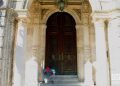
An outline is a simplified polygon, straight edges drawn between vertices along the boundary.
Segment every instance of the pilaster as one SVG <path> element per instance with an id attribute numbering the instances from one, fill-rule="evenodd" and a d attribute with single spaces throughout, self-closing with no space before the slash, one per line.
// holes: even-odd
<path id="1" fill-rule="evenodd" d="M 80 82 L 84 82 L 84 56 L 83 51 L 84 53 L 83 39 L 83 27 L 82 29 L 81 25 L 76 25 L 76 30 L 77 34 L 76 32 L 77 38 L 77 71 L 78 77 L 80 81 Z"/>
<path id="2" fill-rule="evenodd" d="M 37 20 L 32 21 L 33 18 L 30 19 L 31 25 L 30 25 L 31 27 L 28 26 L 28 32 L 27 36 L 29 40 L 27 40 L 27 43 L 30 43 L 30 45 L 27 45 L 27 50 L 31 50 L 29 49 L 33 50 L 28 53 L 27 54 L 26 65 L 26 69 L 25 86 L 31 86 L 29 85 L 33 86 L 31 85 L 37 86 L 38 84 L 38 79 L 41 80 L 42 80 L 42 72 L 44 67 L 45 57 L 45 41 L 46 37 L 45 39 L 46 35 L 46 25 L 44 24 L 42 24 L 38 21 L 40 21 L 39 18 L 39 17 L 35 19 Z M 34 68 L 30 68 L 30 65 L 34 66 Z M 34 79 L 29 79 L 32 77 L 34 77 Z M 29 72 L 30 71 L 32 72 Z"/>
<path id="3" fill-rule="evenodd" d="M 100 19 L 96 19 L 94 22 L 95 28 L 96 43 L 96 65 L 95 63 L 96 67 L 96 85 L 99 86 L 109 86 L 109 72 L 108 67 L 107 56 L 106 49 L 107 51 L 106 47 L 105 32 L 105 27 L 104 20 Z"/>
<path id="4" fill-rule="evenodd" d="M 109 53 L 108 53 L 110 57 L 109 58 L 111 74 L 111 85 L 114 86 L 120 85 L 120 71 L 119 67 L 120 63 L 119 64 L 120 55 L 120 51 L 119 53 L 120 49 L 120 18 L 116 16 L 116 18 L 113 18 L 109 19 L 108 24 L 108 35 L 109 49 Z M 117 16 L 117 13 L 116 14 Z"/>
<path id="5" fill-rule="evenodd" d="M 41 30 L 39 30 L 41 34 L 40 33 L 39 40 L 40 44 L 39 42 L 40 45 L 39 52 L 38 56 L 39 55 L 38 59 L 39 65 L 39 75 L 41 76 L 38 76 L 43 78 L 42 75 L 43 77 L 42 73 L 43 75 L 43 70 L 45 66 L 45 51 L 46 37 L 46 25 L 44 24 L 40 24 L 40 28 L 39 29 Z"/>
<path id="6" fill-rule="evenodd" d="M 96 50 L 95 37 L 95 28 L 92 22 L 90 25 L 90 29 L 89 27 L 90 31 L 90 38 L 89 36 L 90 40 L 90 61 L 92 64 L 92 79 L 94 84 L 96 84 L 96 69 L 94 64 L 96 61 Z"/>
<path id="7" fill-rule="evenodd" d="M 17 22 L 16 20 L 17 23 L 18 21 L 17 26 L 15 29 L 16 33 L 15 31 L 15 38 L 14 43 L 15 41 L 14 50 L 14 57 L 13 66 L 14 64 L 13 71 L 13 84 L 11 85 L 16 86 L 22 86 L 20 85 L 24 86 L 25 76 L 25 59 L 26 51 L 25 53 L 26 46 L 25 42 L 26 44 L 26 32 L 27 34 L 26 29 L 26 18 L 17 18 Z"/>
<path id="8" fill-rule="evenodd" d="M 82 23 L 83 35 L 83 39 L 84 53 L 84 65 L 85 63 L 84 70 L 84 74 L 85 80 L 84 84 L 87 85 L 91 85 L 92 86 L 93 84 L 92 68 L 91 58 L 91 54 L 90 39 L 90 27 L 91 21 L 89 19 L 90 16 L 89 13 L 82 13 Z"/>
<path id="9" fill-rule="evenodd" d="M 84 45 L 83 43 L 84 49 L 84 53 L 85 63 L 88 59 L 89 61 L 91 56 L 90 51 L 90 24 L 91 20 L 89 23 L 89 13 L 84 13 L 83 11 L 82 16 L 82 25 L 81 26 L 83 30 L 83 35 L 84 39 L 83 37 L 84 41 L 83 39 Z"/>
<path id="10" fill-rule="evenodd" d="M 95 38 L 95 28 L 93 23 L 91 23 L 90 26 L 89 30 L 90 28 L 90 34 L 89 32 L 90 38 L 89 36 L 90 40 L 90 54 L 91 52 L 90 57 L 90 62 L 92 62 L 96 61 L 96 51 Z"/>
<path id="11" fill-rule="evenodd" d="M 35 46 L 37 42 L 36 41 L 38 40 L 34 40 L 37 38 L 35 38 L 37 34 L 36 33 L 34 29 L 39 29 L 34 26 L 34 21 L 32 21 L 32 18 L 29 18 L 27 22 L 27 34 L 26 38 L 27 36 L 26 41 L 26 50 L 25 65 L 25 86 L 34 86 L 32 85 L 37 86 L 38 83 L 37 80 L 38 64 L 37 59 L 37 50 L 38 52 L 37 46 Z M 36 23 L 35 25 L 37 26 Z M 33 77 L 35 78 L 30 78 Z"/>

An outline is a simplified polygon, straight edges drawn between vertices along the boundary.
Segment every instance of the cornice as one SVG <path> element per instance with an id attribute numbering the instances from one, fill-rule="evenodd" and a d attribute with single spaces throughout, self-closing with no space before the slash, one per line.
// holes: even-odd
<path id="1" fill-rule="evenodd" d="M 42 5 L 56 5 L 58 3 L 54 2 L 38 2 Z M 67 2 L 66 5 L 81 5 L 83 3 L 81 2 Z"/>
<path id="2" fill-rule="evenodd" d="M 95 11 L 92 13 L 111 13 L 116 12 L 120 12 L 120 8 L 116 8 L 118 9 L 114 9 L 103 11 Z"/>
<path id="3" fill-rule="evenodd" d="M 20 10 L 15 10 L 17 13 L 19 18 L 20 17 L 27 17 L 27 14 L 28 10 L 26 9 L 22 9 Z"/>
<path id="4" fill-rule="evenodd" d="M 91 14 L 91 16 L 95 18 L 108 19 L 113 19 L 119 17 L 120 17 L 120 9 L 113 9 L 115 10 L 103 11 L 96 11 Z"/>

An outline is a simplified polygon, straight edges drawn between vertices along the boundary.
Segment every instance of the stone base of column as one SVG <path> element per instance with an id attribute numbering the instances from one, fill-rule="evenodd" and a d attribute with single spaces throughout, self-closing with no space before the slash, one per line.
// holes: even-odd
<path id="1" fill-rule="evenodd" d="M 82 78 L 80 73 L 78 73 L 78 78 L 81 83 L 84 83 L 84 78 Z"/>
<path id="2" fill-rule="evenodd" d="M 87 86 L 94 86 L 93 80 L 92 77 L 93 77 L 92 74 L 92 65 L 89 60 L 88 60 L 85 65 L 85 80 L 84 85 Z"/>
<path id="3" fill-rule="evenodd" d="M 92 80 L 86 80 L 84 83 L 85 86 L 95 86 Z"/>

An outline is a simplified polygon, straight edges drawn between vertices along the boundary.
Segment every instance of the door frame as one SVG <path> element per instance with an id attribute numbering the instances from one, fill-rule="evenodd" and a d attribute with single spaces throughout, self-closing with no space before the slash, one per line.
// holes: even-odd
<path id="1" fill-rule="evenodd" d="M 84 59 L 83 55 L 84 57 L 83 51 L 84 47 L 83 40 L 83 27 L 82 29 L 83 25 L 81 23 L 81 19 L 78 12 L 73 9 L 69 8 L 65 8 L 64 11 L 65 12 L 69 13 L 74 19 L 76 23 L 76 27 L 75 25 L 76 29 L 76 33 L 77 47 L 77 75 L 80 81 L 83 82 L 84 80 Z M 45 13 L 43 17 L 41 26 L 42 26 L 47 26 L 47 21 L 50 16 L 56 12 L 59 12 L 59 9 L 55 8 L 54 9 L 50 9 Z M 45 52 L 43 52 L 44 56 L 43 54 L 44 58 L 43 56 L 43 62 L 45 66 Z M 43 37 L 44 39 L 46 35 L 46 34 L 44 34 Z M 42 28 L 45 29 L 44 27 Z M 46 32 L 42 32 L 44 33 Z"/>

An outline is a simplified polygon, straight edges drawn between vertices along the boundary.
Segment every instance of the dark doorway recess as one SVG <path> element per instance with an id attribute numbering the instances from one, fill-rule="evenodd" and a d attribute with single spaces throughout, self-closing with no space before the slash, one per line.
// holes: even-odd
<path id="1" fill-rule="evenodd" d="M 45 66 L 50 66 L 50 67 L 55 69 L 56 70 L 56 74 L 59 75 L 73 75 L 77 73 L 77 56 L 76 39 L 76 32 L 75 25 L 76 25 L 75 21 L 71 15 L 65 12 L 57 12 L 55 13 L 49 17 L 48 21 L 47 22 L 46 39 L 46 51 L 45 62 Z"/>

